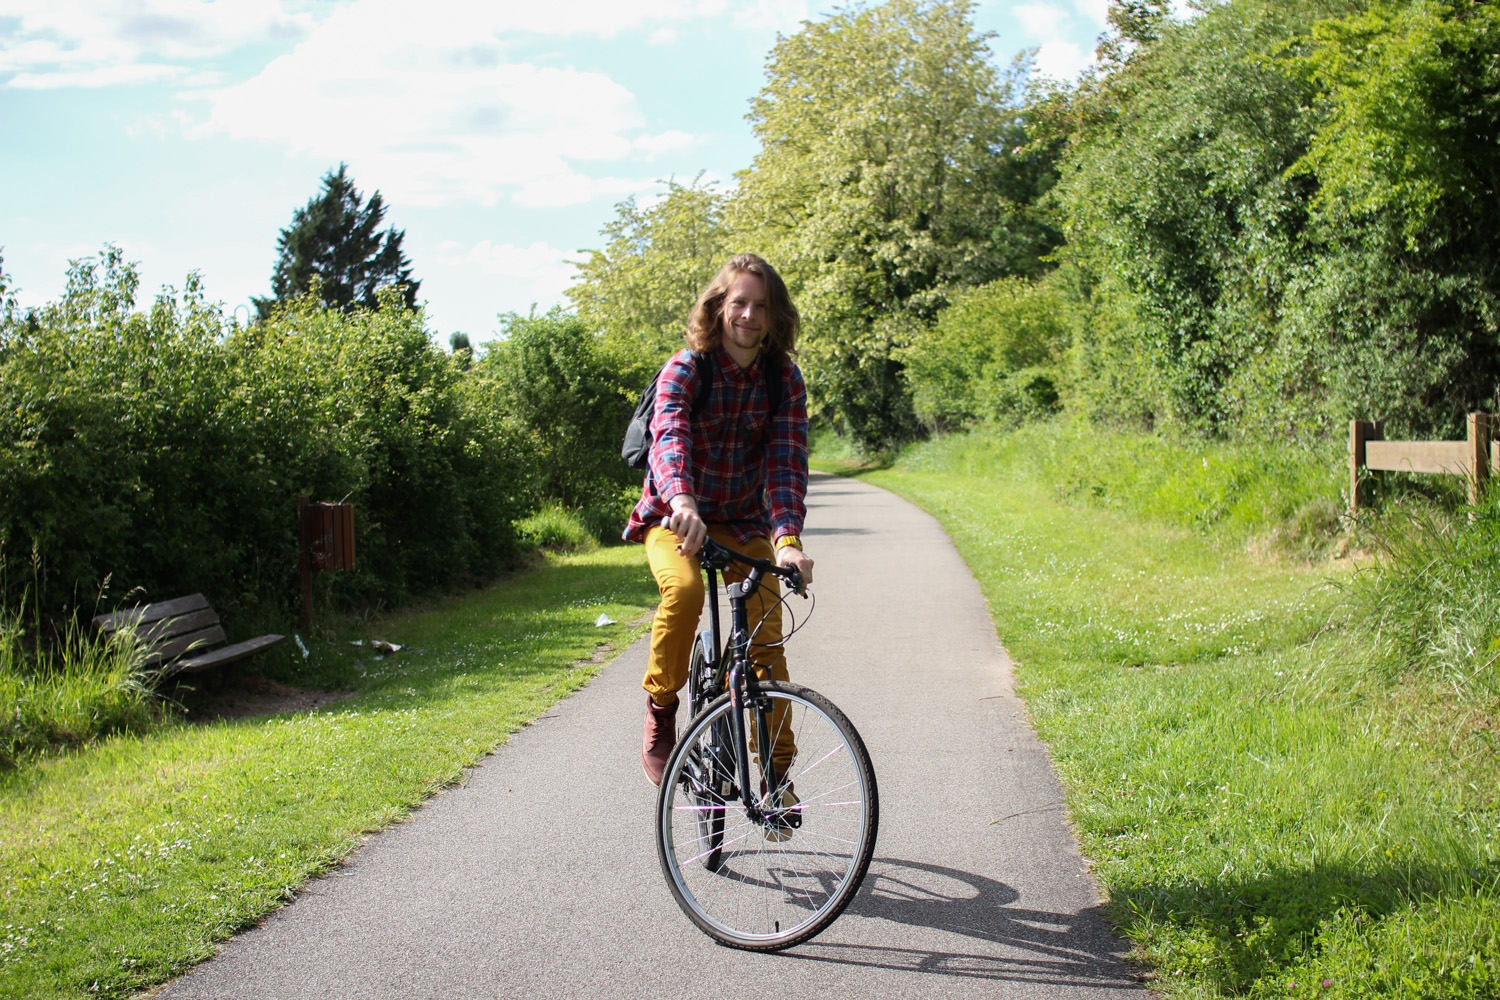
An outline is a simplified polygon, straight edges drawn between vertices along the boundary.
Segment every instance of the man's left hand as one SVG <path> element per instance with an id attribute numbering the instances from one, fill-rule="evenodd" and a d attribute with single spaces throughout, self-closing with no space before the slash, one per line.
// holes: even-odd
<path id="1" fill-rule="evenodd" d="M 813 581 L 813 572 L 814 561 L 802 550 L 792 545 L 786 545 L 776 549 L 776 561 L 779 566 L 795 568 L 801 575 L 804 587 L 810 585 Z"/>

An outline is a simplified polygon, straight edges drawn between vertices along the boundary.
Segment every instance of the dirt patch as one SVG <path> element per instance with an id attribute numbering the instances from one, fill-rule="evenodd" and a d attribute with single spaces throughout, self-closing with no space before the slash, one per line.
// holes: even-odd
<path id="1" fill-rule="evenodd" d="M 185 709 L 185 719 L 189 724 L 206 723 L 278 714 L 313 711 L 348 699 L 355 692 L 323 691 L 298 688 L 249 672 L 237 672 L 216 682 L 198 682 L 193 690 L 182 689 L 165 693 Z"/>

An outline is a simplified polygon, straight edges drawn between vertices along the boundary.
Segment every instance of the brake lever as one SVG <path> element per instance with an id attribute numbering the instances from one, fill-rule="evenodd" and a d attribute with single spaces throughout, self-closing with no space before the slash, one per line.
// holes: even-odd
<path id="1" fill-rule="evenodd" d="M 800 571 L 793 567 L 786 567 L 786 581 L 796 594 L 804 599 L 808 598 L 808 594 L 806 585 L 803 580 Z"/>

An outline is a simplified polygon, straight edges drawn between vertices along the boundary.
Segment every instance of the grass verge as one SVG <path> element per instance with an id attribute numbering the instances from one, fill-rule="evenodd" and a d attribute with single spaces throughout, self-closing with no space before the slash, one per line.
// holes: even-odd
<path id="1" fill-rule="evenodd" d="M 916 502 L 940 519 L 984 589 L 999 635 L 1016 660 L 1019 689 L 1067 787 L 1072 818 L 1120 928 L 1133 942 L 1159 988 L 1183 997 L 1496 997 L 1500 992 L 1500 771 L 1484 711 L 1457 717 L 1441 685 L 1382 669 L 1372 656 L 1373 638 L 1350 619 L 1341 589 L 1353 572 L 1348 565 L 1271 557 L 1251 542 L 1275 527 L 1247 496 L 1294 519 L 1319 502 L 1298 471 L 1241 476 L 1233 492 L 1197 474 L 1232 458 L 1207 446 L 1183 455 L 1155 443 L 1123 442 L 1136 467 L 1067 460 L 1033 428 L 1014 433 L 939 440 L 911 449 L 892 466 L 859 474 Z M 1069 467 L 1120 489 L 1077 488 Z M 1197 503 L 1203 495 L 1221 497 L 1216 508 Z"/>
<path id="2" fill-rule="evenodd" d="M 23 611 L 12 614 L 0 612 L 0 704 L 7 707 L 0 719 L 0 770 L 11 770 L 25 760 L 58 747 L 87 743 L 114 732 L 141 731 L 154 727 L 161 715 L 155 694 L 157 673 L 140 669 L 140 656 L 132 643 L 122 637 L 104 639 L 71 622 L 38 662 L 35 651 L 24 639 Z"/>
<path id="3" fill-rule="evenodd" d="M 307 880 L 347 857 L 364 835 L 394 822 L 594 674 L 601 645 L 620 649 L 643 629 L 634 623 L 657 598 L 636 547 L 614 547 L 548 558 L 541 566 L 481 592 L 379 623 L 379 637 L 406 648 L 381 660 L 345 642 L 314 650 L 317 657 L 349 659 L 343 668 L 324 671 L 357 679 L 356 696 L 322 711 L 201 725 L 179 724 L 143 735 L 115 735 L 93 746 L 0 773 L 0 997 L 122 997 L 175 976 L 212 953 L 216 943 L 280 906 Z M 601 612 L 622 624 L 595 627 Z"/>

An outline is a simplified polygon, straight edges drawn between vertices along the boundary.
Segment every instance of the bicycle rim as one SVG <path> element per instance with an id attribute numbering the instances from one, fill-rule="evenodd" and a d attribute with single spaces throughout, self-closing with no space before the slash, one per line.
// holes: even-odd
<path id="1" fill-rule="evenodd" d="M 874 773 L 862 741 L 845 716 L 823 697 L 797 684 L 764 682 L 760 690 L 783 710 L 782 726 L 794 735 L 798 754 L 781 782 L 792 786 L 798 799 L 795 828 L 786 823 L 767 825 L 751 821 L 732 781 L 713 790 L 704 784 L 705 774 L 734 775 L 736 767 L 726 740 L 719 744 L 715 732 L 727 730 L 733 708 L 727 695 L 715 701 L 690 722 L 666 769 L 658 802 L 658 849 L 664 873 L 677 904 L 700 929 L 725 945 L 769 952 L 804 942 L 823 930 L 839 915 L 858 890 L 873 851 L 878 823 L 878 804 Z M 745 713 L 746 726 L 754 732 L 753 715 Z M 712 836 L 704 838 L 705 818 Z M 761 778 L 756 764 L 751 779 Z"/>

